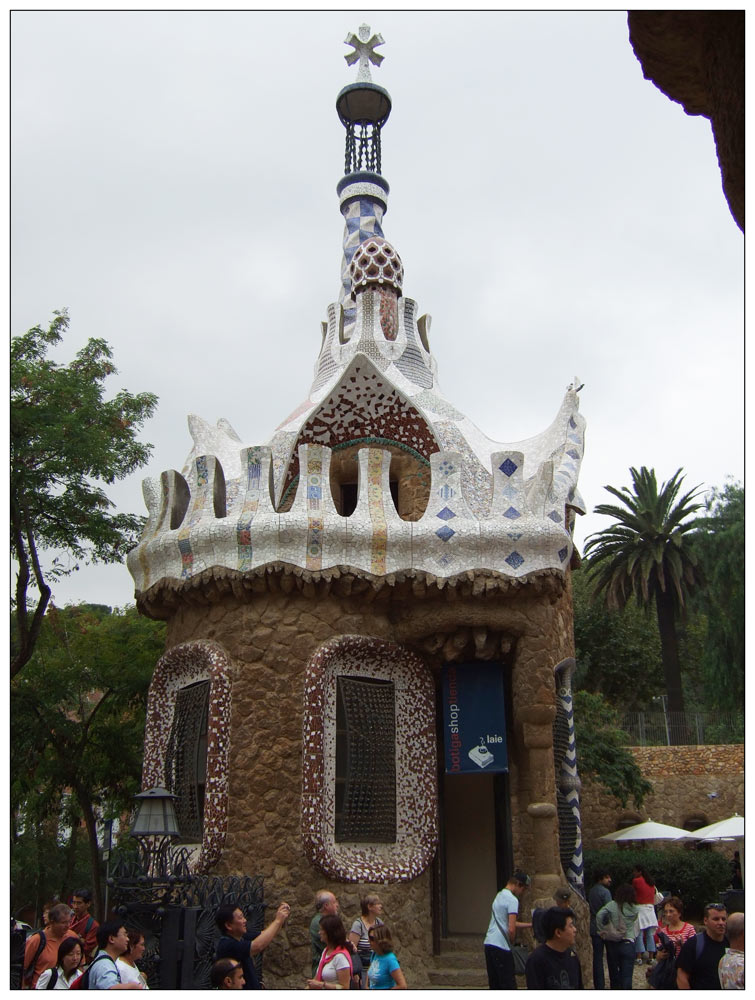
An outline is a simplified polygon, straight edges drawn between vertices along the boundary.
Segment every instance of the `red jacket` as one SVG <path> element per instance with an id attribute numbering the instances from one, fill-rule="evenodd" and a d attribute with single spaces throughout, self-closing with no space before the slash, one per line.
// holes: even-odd
<path id="1" fill-rule="evenodd" d="M 655 887 L 650 885 L 642 876 L 638 876 L 632 879 L 632 884 L 635 890 L 637 904 L 653 904 L 655 899 Z"/>

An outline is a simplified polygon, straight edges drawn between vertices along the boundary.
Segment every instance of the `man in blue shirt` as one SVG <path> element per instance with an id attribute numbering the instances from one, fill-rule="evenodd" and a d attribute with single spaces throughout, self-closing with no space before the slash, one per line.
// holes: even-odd
<path id="1" fill-rule="evenodd" d="M 143 989 L 141 983 L 133 982 L 123 984 L 115 960 L 126 952 L 129 946 L 128 934 L 124 925 L 119 920 L 111 920 L 99 925 L 97 932 L 97 942 L 99 949 L 92 962 L 87 973 L 89 981 L 87 986 L 91 990 L 110 990 Z"/>
<path id="2" fill-rule="evenodd" d="M 511 946 L 518 928 L 531 928 L 531 923 L 520 922 L 516 920 L 519 910 L 519 900 L 531 881 L 528 875 L 517 869 L 512 875 L 505 886 L 496 896 L 493 902 L 490 924 L 484 940 L 484 948 L 489 985 L 489 989 L 517 989 Z"/>
<path id="3" fill-rule="evenodd" d="M 222 934 L 217 944 L 215 958 L 232 958 L 239 962 L 243 970 L 244 989 L 262 989 L 253 961 L 253 957 L 267 947 L 285 923 L 290 913 L 290 905 L 284 902 L 279 906 L 273 921 L 255 937 L 248 937 L 247 932 L 247 922 L 242 910 L 232 904 L 221 904 L 216 913 L 216 923 Z"/>

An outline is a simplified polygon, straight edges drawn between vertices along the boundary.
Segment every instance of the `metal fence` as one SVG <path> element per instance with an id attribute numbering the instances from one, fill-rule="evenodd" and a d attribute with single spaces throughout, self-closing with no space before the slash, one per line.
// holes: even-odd
<path id="1" fill-rule="evenodd" d="M 215 925 L 215 914 L 221 903 L 231 903 L 241 909 L 247 919 L 247 930 L 253 934 L 261 931 L 264 924 L 264 885 L 262 876 L 213 876 L 191 875 L 188 868 L 188 851 L 184 848 L 174 852 L 168 868 L 174 875 L 149 875 L 138 861 L 124 858 L 117 863 L 109 880 L 114 912 L 124 919 L 126 925 L 144 934 L 146 950 L 140 965 L 147 978 L 150 989 L 209 989 L 211 968 L 220 932 Z M 254 960 L 259 975 L 262 970 L 260 953 Z"/>
<path id="2" fill-rule="evenodd" d="M 744 714 L 724 715 L 717 713 L 689 712 L 669 712 L 638 712 L 624 713 L 620 719 L 621 728 L 628 734 L 629 745 L 636 746 L 740 744 L 744 742 Z"/>

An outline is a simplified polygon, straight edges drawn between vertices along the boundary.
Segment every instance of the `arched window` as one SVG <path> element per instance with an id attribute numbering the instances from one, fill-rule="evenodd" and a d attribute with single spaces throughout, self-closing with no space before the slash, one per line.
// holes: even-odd
<path id="1" fill-rule="evenodd" d="M 370 637 L 344 636 L 322 645 L 310 662 L 305 675 L 302 813 L 302 842 L 310 861 L 331 877 L 348 882 L 394 882 L 415 879 L 430 863 L 437 847 L 437 789 L 434 681 L 428 668 L 416 655 L 396 644 Z"/>
<path id="2" fill-rule="evenodd" d="M 181 688 L 177 692 L 165 763 L 165 787 L 178 796 L 175 805 L 178 823 L 182 841 L 192 843 L 201 842 L 202 838 L 207 762 L 207 735 L 210 680 L 193 683 Z"/>
<path id="3" fill-rule="evenodd" d="M 394 730 L 395 710 L 395 685 L 392 681 L 372 678 L 337 676 L 335 791 L 335 842 L 359 842 L 394 843 L 396 839 L 396 785 L 395 742 L 385 736 Z"/>
<path id="4" fill-rule="evenodd" d="M 151 684 L 148 699 L 142 784 L 144 789 L 164 785 L 177 796 L 176 809 L 182 842 L 201 845 L 194 870 L 204 871 L 218 862 L 225 840 L 227 820 L 228 761 L 231 699 L 230 660 L 222 646 L 212 641 L 199 640 L 172 647 L 157 663 Z"/>

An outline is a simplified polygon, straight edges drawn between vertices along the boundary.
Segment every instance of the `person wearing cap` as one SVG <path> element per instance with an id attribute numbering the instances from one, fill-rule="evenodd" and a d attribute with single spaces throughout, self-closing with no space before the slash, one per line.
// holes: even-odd
<path id="1" fill-rule="evenodd" d="M 529 876 L 518 869 L 512 875 L 505 886 L 496 896 L 492 905 L 491 919 L 484 941 L 484 948 L 487 972 L 490 989 L 517 989 L 512 951 L 512 945 L 518 929 L 530 928 L 532 924 L 518 921 L 519 901 L 531 881 Z"/>
<path id="2" fill-rule="evenodd" d="M 545 943 L 547 939 L 543 919 L 548 909 L 544 907 L 537 907 L 532 913 L 532 926 L 533 934 L 538 945 Z M 568 887 L 560 887 L 554 893 L 552 897 L 556 906 L 565 909 L 570 909 L 570 900 L 572 893 Z"/>

